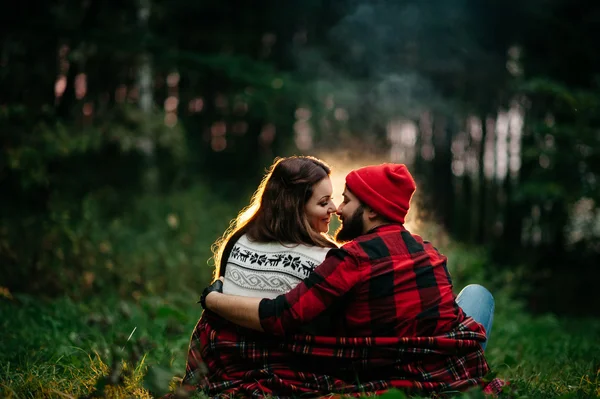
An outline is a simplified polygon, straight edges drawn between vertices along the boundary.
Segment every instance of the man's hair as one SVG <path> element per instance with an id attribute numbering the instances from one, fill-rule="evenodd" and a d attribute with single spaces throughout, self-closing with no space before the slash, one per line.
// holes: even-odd
<path id="1" fill-rule="evenodd" d="M 246 234 L 250 240 L 260 242 L 278 242 L 282 244 L 303 244 L 322 247 L 336 247 L 335 243 L 326 235 L 315 231 L 310 225 L 306 215 L 304 207 L 313 194 L 313 186 L 330 175 L 331 169 L 326 163 L 316 158 L 307 156 L 295 156 L 287 158 L 277 158 L 266 174 L 252 197 L 250 204 L 239 213 L 222 236 L 212 245 L 215 265 L 214 278 L 224 275 L 226 263 L 233 246 L 242 235 Z"/>

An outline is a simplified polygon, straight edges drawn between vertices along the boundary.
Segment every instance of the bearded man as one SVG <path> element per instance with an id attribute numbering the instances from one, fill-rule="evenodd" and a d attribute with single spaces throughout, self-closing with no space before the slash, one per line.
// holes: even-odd
<path id="1" fill-rule="evenodd" d="M 261 357 L 254 365 L 263 368 L 265 375 L 253 389 L 265 390 L 270 396 L 284 396 L 304 393 L 325 394 L 329 392 L 360 393 L 365 391 L 381 392 L 392 387 L 422 392 L 438 392 L 450 389 L 463 389 L 480 384 L 489 369 L 483 353 L 492 324 L 494 304 L 491 294 L 479 285 L 467 286 L 458 298 L 454 295 L 445 257 L 432 244 L 409 232 L 403 225 L 417 185 L 404 164 L 383 164 L 354 170 L 347 174 L 343 200 L 336 211 L 343 224 L 335 236 L 337 240 L 345 243 L 341 248 L 330 250 L 325 260 L 301 283 L 286 294 L 270 299 L 231 296 L 220 293 L 220 282 L 216 281 L 202 293 L 201 302 L 204 308 L 230 322 L 248 329 L 266 333 L 257 336 L 280 336 L 282 340 L 276 350 L 287 350 L 301 357 L 288 356 L 294 375 L 274 373 L 267 358 Z M 330 309 L 337 309 L 331 320 L 334 324 L 334 338 L 291 335 Z M 324 388 L 318 374 L 306 377 L 311 359 L 319 370 L 335 367 Z M 257 347 L 248 356 L 256 360 Z M 326 358 L 337 358 L 336 362 L 327 363 Z M 286 385 L 286 378 L 294 381 Z M 354 383 L 361 379 L 361 387 Z M 264 341 L 267 346 L 274 340 Z"/>

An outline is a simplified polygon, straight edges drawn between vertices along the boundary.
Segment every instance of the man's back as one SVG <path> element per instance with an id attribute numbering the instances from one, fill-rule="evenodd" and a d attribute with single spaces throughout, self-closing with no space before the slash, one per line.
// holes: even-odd
<path id="1" fill-rule="evenodd" d="M 449 331 L 466 317 L 456 304 L 450 277 L 446 267 L 446 258 L 442 255 L 429 243 L 407 231 L 402 225 L 392 224 L 381 226 L 343 246 L 342 250 L 347 252 L 357 266 L 356 272 L 361 274 L 350 295 L 346 296 L 345 310 L 338 333 L 348 336 L 433 336 Z"/>
<path id="2" fill-rule="evenodd" d="M 279 335 L 297 332 L 300 327 L 325 312 L 332 313 L 337 335 L 356 336 L 432 337 L 449 332 L 466 318 L 465 314 L 456 304 L 450 277 L 446 268 L 446 258 L 432 246 L 417 236 L 411 234 L 400 224 L 389 224 L 375 228 L 339 249 L 330 250 L 324 262 L 300 284 L 293 290 L 272 300 L 262 299 L 259 308 L 260 323 L 264 331 Z M 483 328 L 474 322 L 477 332 L 483 332 Z"/>

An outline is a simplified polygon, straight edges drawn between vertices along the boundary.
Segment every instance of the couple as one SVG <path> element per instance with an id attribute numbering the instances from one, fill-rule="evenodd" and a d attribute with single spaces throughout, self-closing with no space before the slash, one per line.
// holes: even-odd
<path id="1" fill-rule="evenodd" d="M 356 395 L 379 394 L 393 387 L 419 393 L 456 391 L 483 384 L 483 377 L 490 370 L 483 354 L 493 321 L 493 299 L 485 287 L 470 285 L 455 297 L 445 258 L 428 242 L 406 230 L 403 225 L 416 185 L 406 166 L 398 164 L 385 164 L 357 169 L 348 174 L 342 202 L 337 208 L 333 202 L 329 168 L 323 161 L 310 157 L 291 157 L 275 161 L 253 197 L 250 218 L 242 213 L 216 247 L 216 271 L 214 283 L 202 292 L 201 303 L 205 311 L 192 336 L 183 388 L 201 389 L 211 397 L 232 395 L 285 397 L 342 394 Z M 343 224 L 333 240 L 326 235 L 330 217 L 335 211 Z"/>

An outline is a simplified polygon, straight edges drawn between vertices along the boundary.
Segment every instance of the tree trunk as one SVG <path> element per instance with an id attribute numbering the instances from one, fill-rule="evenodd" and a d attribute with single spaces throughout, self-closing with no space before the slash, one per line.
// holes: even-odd
<path id="1" fill-rule="evenodd" d="M 488 134 L 486 120 L 485 116 L 481 116 L 482 130 L 479 153 L 478 196 L 478 201 L 477 230 L 476 241 L 479 245 L 484 243 L 487 235 L 487 228 L 486 230 L 487 222 L 486 218 L 487 206 L 487 179 L 485 175 L 485 167 L 484 163 L 486 147 L 485 149 Z"/>
<path id="2" fill-rule="evenodd" d="M 445 117 L 440 117 L 434 123 L 434 137 L 435 157 L 433 160 L 433 177 L 434 185 L 433 189 L 434 195 L 433 201 L 435 205 L 437 218 L 446 229 L 454 233 L 453 219 L 454 205 L 454 195 L 452 165 L 451 145 L 452 141 L 453 131 L 452 121 Z"/>
<path id="3" fill-rule="evenodd" d="M 152 78 L 153 78 L 151 60 L 150 56 L 145 48 L 141 55 L 137 73 L 137 82 L 139 89 L 139 106 L 145 116 L 146 120 L 142 125 L 144 130 L 143 134 L 138 140 L 138 147 L 144 154 L 146 158 L 146 167 L 144 180 L 145 190 L 152 192 L 156 191 L 158 187 L 158 172 L 156 162 L 155 145 L 155 137 L 153 137 L 149 123 L 154 102 Z M 148 27 L 148 22 L 151 10 L 150 0 L 140 0 L 138 10 L 138 20 L 142 29 L 147 35 Z"/>

